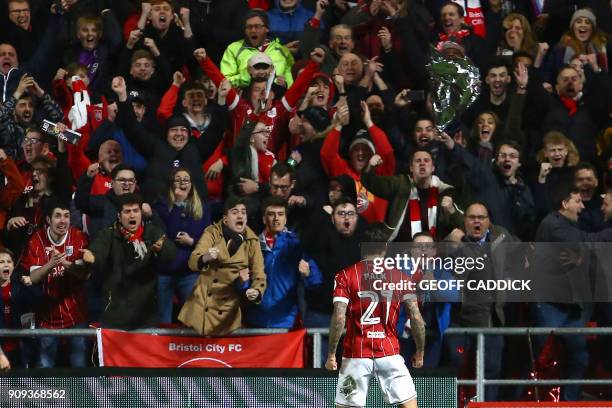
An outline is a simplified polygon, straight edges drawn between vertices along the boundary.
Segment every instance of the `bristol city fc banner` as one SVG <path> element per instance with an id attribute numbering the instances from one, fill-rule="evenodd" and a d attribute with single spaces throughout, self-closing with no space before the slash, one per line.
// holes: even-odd
<path id="1" fill-rule="evenodd" d="M 105 329 L 98 329 L 97 336 L 100 366 L 125 367 L 145 367 L 149 368 L 172 367 L 203 368 L 304 368 L 304 339 L 307 331 L 301 330 L 280 334 L 260 336 L 216 338 L 167 336 L 134 333 Z"/>

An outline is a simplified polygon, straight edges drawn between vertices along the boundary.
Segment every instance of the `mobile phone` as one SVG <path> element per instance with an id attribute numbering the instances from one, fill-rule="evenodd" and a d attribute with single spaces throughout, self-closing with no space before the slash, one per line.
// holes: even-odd
<path id="1" fill-rule="evenodd" d="M 421 101 L 425 100 L 425 94 L 424 90 L 412 90 L 408 92 L 406 96 L 408 100 L 413 101 Z"/>

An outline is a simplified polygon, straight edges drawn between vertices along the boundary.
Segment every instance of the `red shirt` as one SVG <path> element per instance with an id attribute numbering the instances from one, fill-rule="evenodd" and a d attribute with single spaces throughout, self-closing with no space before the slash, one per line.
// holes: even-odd
<path id="1" fill-rule="evenodd" d="M 47 298 L 47 306 L 37 319 L 40 327 L 47 328 L 69 328 L 86 321 L 86 313 L 87 307 L 84 288 L 84 282 L 71 275 L 65 273 L 64 265 L 60 264 L 53 268 L 42 282 L 43 292 Z M 22 261 L 22 266 L 29 271 L 43 266 L 51 260 L 52 252 L 46 249 L 52 247 L 60 252 L 69 254 L 67 261 L 74 262 L 82 257 L 80 250 L 87 247 L 87 237 L 83 232 L 71 226 L 65 237 L 57 244 L 53 243 L 50 239 L 46 228 L 38 229 L 29 242 L 25 257 Z"/>
<path id="2" fill-rule="evenodd" d="M 347 303 L 347 332 L 343 343 L 344 348 L 343 357 L 352 358 L 377 358 L 399 354 L 399 345 L 396 327 L 402 301 L 411 295 L 412 290 L 408 286 L 410 281 L 409 276 L 396 269 L 386 270 L 381 274 L 374 273 L 371 262 L 362 261 L 342 270 L 336 274 L 333 295 L 333 301 Z M 390 290 L 381 284 L 402 283 L 407 288 Z"/>

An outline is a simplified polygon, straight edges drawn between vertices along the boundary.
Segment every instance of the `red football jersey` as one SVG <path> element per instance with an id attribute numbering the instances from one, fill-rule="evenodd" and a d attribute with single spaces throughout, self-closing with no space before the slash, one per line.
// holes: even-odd
<path id="1" fill-rule="evenodd" d="M 399 354 L 399 345 L 396 328 L 402 301 L 414 297 L 414 292 L 409 275 L 396 269 L 386 270 L 382 273 L 375 273 L 372 262 L 363 261 L 342 270 L 336 274 L 333 296 L 333 302 L 343 302 L 347 304 L 347 330 L 343 345 L 344 349 L 343 357 L 352 358 L 377 358 Z"/>
<path id="2" fill-rule="evenodd" d="M 86 321 L 87 306 L 83 281 L 65 272 L 64 266 L 60 264 L 53 268 L 42 282 L 43 292 L 47 298 L 47 307 L 41 316 L 36 316 L 39 326 L 45 328 L 68 328 Z M 87 247 L 87 237 L 83 232 L 74 227 L 70 227 L 65 237 L 55 245 L 48 236 L 48 228 L 38 229 L 29 242 L 26 254 L 22 262 L 22 266 L 29 271 L 42 266 L 49 262 L 53 253 L 47 249 L 53 247 L 59 252 L 68 254 L 67 261 L 74 262 L 83 257 L 79 250 Z"/>

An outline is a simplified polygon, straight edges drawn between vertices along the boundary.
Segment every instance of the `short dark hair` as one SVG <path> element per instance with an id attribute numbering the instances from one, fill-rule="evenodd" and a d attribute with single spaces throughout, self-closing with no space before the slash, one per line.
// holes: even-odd
<path id="1" fill-rule="evenodd" d="M 224 203 L 223 208 L 223 215 L 226 215 L 228 211 L 237 206 L 241 204 L 246 206 L 246 201 L 244 198 L 235 196 L 229 196 Z"/>
<path id="2" fill-rule="evenodd" d="M 122 211 L 124 206 L 129 205 L 138 204 L 140 208 L 141 206 L 142 208 L 143 201 L 142 197 L 140 194 L 136 193 L 127 193 L 122 195 L 118 196 L 118 212 Z"/>
<path id="3" fill-rule="evenodd" d="M 269 207 L 281 207 L 285 208 L 286 211 L 288 207 L 288 204 L 286 200 L 278 196 L 272 195 L 270 195 L 263 200 L 262 207 L 263 213 L 265 214 L 266 209 Z"/>
<path id="4" fill-rule="evenodd" d="M 576 175 L 578 171 L 583 170 L 589 170 L 593 172 L 596 178 L 597 178 L 597 171 L 596 167 L 592 164 L 588 162 L 580 162 L 575 166 L 574 175 Z"/>
<path id="5" fill-rule="evenodd" d="M 290 175 L 290 180 L 293 181 L 296 179 L 295 171 L 294 168 L 285 162 L 280 162 L 279 160 L 271 169 L 271 175 L 273 174 L 280 178 L 281 178 L 288 174 Z"/>
<path id="6" fill-rule="evenodd" d="M 15 256 L 13 252 L 10 249 L 6 248 L 0 248 L 0 254 L 8 254 L 13 262 L 14 264 L 15 260 Z"/>
<path id="7" fill-rule="evenodd" d="M 180 99 L 183 99 L 188 91 L 196 90 L 200 90 L 206 93 L 206 89 L 204 85 L 201 82 L 197 81 L 188 81 L 183 84 L 180 89 Z"/>
<path id="8" fill-rule="evenodd" d="M 263 23 L 265 27 L 269 28 L 269 19 L 268 15 L 265 10 L 258 8 L 254 8 L 246 12 L 243 18 L 243 27 L 247 26 L 246 25 L 247 20 L 251 19 L 252 18 L 257 17 L 261 18 Z"/>
<path id="9" fill-rule="evenodd" d="M 574 186 L 573 182 L 572 184 L 566 183 L 568 184 L 563 184 L 554 189 L 551 194 L 551 199 L 553 206 L 552 208 L 559 210 L 563 209 L 563 202 L 569 200 L 571 197 L 571 195 L 580 194 L 580 190 Z"/>
<path id="10" fill-rule="evenodd" d="M 523 50 L 519 50 L 519 51 L 514 52 L 512 56 L 512 63 L 515 64 L 518 59 L 519 58 L 524 57 L 529 58 L 532 60 L 532 64 L 534 60 L 534 56 L 529 52 Z"/>
<path id="11" fill-rule="evenodd" d="M 390 228 L 383 223 L 375 223 L 367 227 L 361 236 L 361 241 L 360 245 L 362 254 L 366 256 L 370 255 L 374 255 L 386 252 L 387 248 L 387 243 L 392 231 Z"/>
<path id="12" fill-rule="evenodd" d="M 410 164 L 408 165 L 412 164 L 412 162 L 414 158 L 417 153 L 422 152 L 427 153 L 432 159 L 433 161 L 433 156 L 431 152 L 429 150 L 425 149 L 416 149 L 410 154 L 408 163 Z"/>
<path id="13" fill-rule="evenodd" d="M 488 74 L 492 69 L 501 67 L 505 67 L 509 74 L 510 73 L 512 72 L 510 65 L 509 67 L 508 59 L 502 56 L 496 56 L 489 59 L 485 69 L 484 72 L 484 76 L 488 75 Z"/>
<path id="14" fill-rule="evenodd" d="M 112 170 L 110 175 L 112 180 L 115 180 L 116 177 L 119 172 L 125 170 L 132 171 L 135 175 L 136 177 L 136 172 L 135 168 L 129 165 L 122 163 L 121 163 L 116 166 Z"/>
<path id="15" fill-rule="evenodd" d="M 335 212 L 336 208 L 341 205 L 345 205 L 349 204 L 355 206 L 353 207 L 357 208 L 357 205 L 355 201 L 354 201 L 350 198 L 344 195 L 342 195 L 333 205 L 333 212 Z"/>
<path id="16" fill-rule="evenodd" d="M 522 149 L 521 145 L 517 142 L 513 140 L 507 139 L 500 141 L 495 148 L 494 157 L 497 157 L 502 146 L 507 146 L 514 149 L 518 151 L 519 155 L 519 160 L 521 159 L 522 155 Z"/>
<path id="17" fill-rule="evenodd" d="M 43 212 L 46 217 L 51 217 L 55 209 L 59 208 L 59 209 L 71 211 L 70 203 L 62 200 L 61 200 L 56 196 L 52 195 L 45 200 L 43 206 Z"/>

